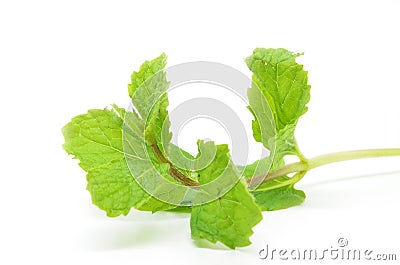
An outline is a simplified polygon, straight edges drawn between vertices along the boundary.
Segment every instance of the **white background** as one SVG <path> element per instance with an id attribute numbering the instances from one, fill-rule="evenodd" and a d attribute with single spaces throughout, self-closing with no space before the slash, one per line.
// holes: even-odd
<path id="1" fill-rule="evenodd" d="M 330 152 L 354 149 L 400 147 L 399 65 L 400 57 L 399 47 L 400 3 L 396 1 L 205 1 L 70 1 L 1 1 L 0 6 L 0 77 L 1 105 L 0 264 L 69 264 L 78 262 L 94 264 L 266 264 L 257 254 L 267 243 L 274 248 L 334 248 L 339 237 L 348 238 L 351 249 L 367 248 L 386 253 L 396 252 L 400 260 L 399 200 L 400 158 L 386 158 L 347 162 L 328 166 L 310 172 L 298 186 L 309 196 L 303 205 L 282 211 L 264 213 L 264 220 L 255 227 L 251 246 L 233 251 L 218 245 L 212 248 L 204 242 L 192 242 L 188 215 L 167 213 L 155 215 L 133 211 L 126 217 L 111 219 L 92 204 L 86 189 L 85 174 L 62 149 L 61 127 L 73 117 L 91 108 L 102 108 L 111 103 L 127 104 L 127 85 L 131 73 L 144 61 L 165 52 L 169 55 L 169 65 L 196 60 L 207 60 L 227 64 L 250 75 L 243 60 L 256 47 L 283 47 L 293 51 L 306 53 L 300 60 L 309 72 L 312 94 L 309 111 L 301 120 L 296 133 L 301 148 L 308 157 Z"/>

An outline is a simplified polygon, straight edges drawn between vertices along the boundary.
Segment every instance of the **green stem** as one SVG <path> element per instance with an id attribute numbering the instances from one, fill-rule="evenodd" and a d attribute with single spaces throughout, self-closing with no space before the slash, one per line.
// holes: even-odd
<path id="1" fill-rule="evenodd" d="M 328 154 L 319 156 L 306 160 L 286 165 L 273 172 L 269 172 L 255 176 L 246 180 L 249 185 L 252 189 L 252 183 L 256 184 L 265 183 L 274 179 L 293 173 L 301 172 L 305 172 L 318 167 L 329 164 L 344 161 L 357 159 L 379 157 L 396 156 L 400 156 L 400 148 L 396 148 L 392 149 L 377 149 L 361 150 L 347 151 Z M 289 181 L 288 184 L 294 184 L 302 178 L 300 178 L 295 181 Z"/>
<path id="2" fill-rule="evenodd" d="M 150 145 L 151 148 L 153 152 L 157 158 L 159 162 L 164 163 L 168 163 L 170 166 L 169 172 L 174 179 L 178 181 L 187 186 L 196 187 L 200 186 L 200 183 L 190 178 L 184 174 L 175 167 L 172 162 L 167 159 L 157 145 L 153 144 L 155 145 Z"/>
<path id="3" fill-rule="evenodd" d="M 349 160 L 378 157 L 396 156 L 400 156 L 400 148 L 396 148 L 392 149 L 378 149 L 360 150 L 340 152 L 324 155 L 318 156 L 309 160 L 308 162 L 310 169 L 311 169 L 328 164 Z"/>

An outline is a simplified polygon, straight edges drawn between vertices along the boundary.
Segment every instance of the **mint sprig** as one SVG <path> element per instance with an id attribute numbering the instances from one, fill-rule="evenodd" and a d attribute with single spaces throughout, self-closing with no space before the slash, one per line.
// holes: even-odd
<path id="1" fill-rule="evenodd" d="M 199 154 L 195 157 L 171 143 L 170 123 L 167 110 L 168 104 L 167 90 L 169 86 L 164 70 L 167 58 L 165 54 L 143 64 L 138 72 L 133 72 L 127 93 L 132 100 L 133 109 L 126 110 L 115 105 L 102 109 L 93 109 L 84 114 L 74 117 L 62 130 L 65 139 L 64 150 L 78 160 L 81 168 L 87 172 L 87 188 L 91 195 L 93 203 L 103 210 L 111 217 L 128 214 L 132 208 L 143 211 L 182 211 L 191 213 L 190 225 L 193 239 L 205 239 L 214 243 L 219 241 L 232 249 L 249 245 L 254 226 L 263 219 L 261 212 L 282 209 L 301 204 L 305 198 L 305 192 L 295 189 L 294 185 L 310 170 L 323 165 L 353 159 L 383 156 L 400 156 L 400 149 L 381 149 L 349 151 L 330 154 L 308 159 L 301 153 L 295 137 L 295 129 L 300 117 L 307 112 L 307 104 L 310 98 L 310 86 L 308 82 L 308 74 L 296 60 L 300 54 L 283 49 L 271 49 L 257 48 L 245 61 L 252 72 L 253 86 L 248 90 L 249 110 L 255 115 L 252 127 L 255 139 L 263 144 L 270 152 L 270 156 L 243 167 L 233 165 L 227 145 L 215 145 L 211 142 L 198 141 Z M 227 185 L 231 185 L 229 190 L 213 199 L 201 204 L 195 203 L 204 184 L 214 187 L 206 191 L 218 192 Z M 285 158 L 288 154 L 298 156 L 299 161 L 285 166 Z M 214 182 L 221 174 L 229 177 L 224 180 L 231 182 Z M 187 187 L 188 193 L 174 187 Z M 202 158 L 210 161 L 204 164 Z M 149 188 L 154 194 L 148 193 Z"/>

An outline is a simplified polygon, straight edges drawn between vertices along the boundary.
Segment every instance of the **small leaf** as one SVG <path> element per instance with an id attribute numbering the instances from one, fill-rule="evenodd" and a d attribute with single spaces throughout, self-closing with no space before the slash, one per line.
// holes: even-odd
<path id="1" fill-rule="evenodd" d="M 245 184 L 240 180 L 231 190 L 216 200 L 202 205 L 192 207 L 191 222 L 192 239 L 206 239 L 211 242 L 215 243 L 218 241 L 233 249 L 237 247 L 242 247 L 250 244 L 249 237 L 253 234 L 252 227 L 262 220 L 262 216 L 260 210 L 250 193 L 249 193 Z M 201 184 L 207 183 L 215 179 L 219 176 L 221 170 L 227 170 L 232 174 L 238 174 L 230 161 L 229 150 L 226 145 L 219 145 L 217 148 L 217 154 L 215 160 L 205 169 L 199 172 Z"/>
<path id="2" fill-rule="evenodd" d="M 157 73 L 161 71 L 165 68 L 166 65 L 167 55 L 163 53 L 164 54 L 162 54 L 156 58 L 150 61 L 145 61 L 141 66 L 139 71 L 137 72 L 133 72 L 131 76 L 131 84 L 128 85 L 128 93 L 130 98 L 132 98 L 137 89 L 141 86 L 142 86 L 145 81 L 152 77 Z M 163 77 L 162 75 L 158 76 L 162 79 Z M 153 79 L 154 82 L 157 79 Z M 163 82 L 163 80 L 160 81 Z"/>
<path id="3" fill-rule="evenodd" d="M 300 205 L 304 201 L 306 196 L 304 192 L 300 190 L 295 189 L 292 185 L 282 187 L 273 189 L 267 191 L 257 192 L 257 190 L 251 192 L 254 197 L 256 202 L 262 211 L 271 211 L 289 208 L 290 207 Z"/>
<path id="4" fill-rule="evenodd" d="M 291 52 L 284 49 L 270 49 L 256 48 L 250 57 L 246 58 L 246 62 L 249 68 L 253 73 L 253 85 L 248 91 L 248 95 L 250 104 L 250 108 L 255 117 L 253 124 L 253 133 L 256 140 L 262 142 L 265 147 L 271 151 L 281 156 L 288 154 L 299 154 L 294 135 L 295 127 L 300 116 L 304 114 L 307 110 L 307 104 L 310 98 L 310 86 L 308 83 L 308 73 L 304 70 L 302 65 L 298 64 L 295 59 L 300 55 Z M 280 145 L 285 143 L 285 149 Z M 276 148 L 280 150 L 274 150 Z"/>
<path id="5" fill-rule="evenodd" d="M 270 150 L 270 157 L 256 162 L 243 169 L 245 177 L 249 177 L 276 170 L 285 164 L 284 159 L 285 155 L 296 155 L 302 159 L 305 159 L 300 152 L 294 134 L 298 120 L 307 110 L 307 104 L 310 98 L 310 86 L 308 82 L 308 74 L 301 65 L 296 62 L 296 58 L 301 55 L 293 53 L 284 49 L 270 49 L 256 48 L 250 57 L 246 58 L 246 62 L 249 68 L 253 73 L 253 85 L 248 91 L 249 107 L 255 118 L 252 125 L 255 140 L 263 143 L 264 147 Z M 260 185 L 257 189 L 252 191 L 258 205 L 264 210 L 277 210 L 300 204 L 305 200 L 305 192 L 293 189 L 293 183 L 285 176 Z"/>
<path id="6" fill-rule="evenodd" d="M 256 48 L 250 57 L 246 58 L 246 62 L 249 68 L 253 73 L 253 80 L 258 87 L 262 92 L 269 103 L 275 115 L 275 121 L 278 131 L 289 124 L 295 124 L 300 116 L 304 114 L 307 110 L 306 105 L 310 98 L 310 85 L 308 85 L 308 73 L 303 70 L 303 66 L 297 63 L 295 59 L 302 54 L 296 54 L 284 49 L 272 49 Z"/>
<path id="7" fill-rule="evenodd" d="M 286 176 L 283 176 L 269 181 L 258 186 L 257 189 L 251 191 L 251 193 L 254 197 L 256 202 L 262 211 L 270 211 L 288 208 L 293 206 L 300 205 L 304 201 L 306 196 L 303 191 L 295 189 L 290 178 Z M 268 167 L 270 166 L 270 156 L 255 162 L 245 167 L 239 167 L 239 170 L 243 170 L 243 176 L 248 179 L 254 176 L 268 171 Z M 273 170 L 281 166 L 284 165 L 283 159 L 278 163 L 276 162 L 273 166 Z"/>

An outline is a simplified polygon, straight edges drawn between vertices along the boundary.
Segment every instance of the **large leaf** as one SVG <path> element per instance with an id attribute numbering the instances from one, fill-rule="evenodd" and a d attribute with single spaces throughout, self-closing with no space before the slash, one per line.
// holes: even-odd
<path id="1" fill-rule="evenodd" d="M 121 214 L 127 215 L 132 207 L 144 210 L 156 211 L 175 207 L 175 206 L 163 203 L 145 192 L 137 183 L 130 172 L 125 159 L 122 143 L 122 126 L 125 110 L 115 107 L 112 109 L 99 109 L 89 110 L 87 114 L 80 115 L 74 118 L 63 128 L 63 132 L 65 139 L 64 149 L 70 154 L 80 161 L 79 165 L 88 172 L 87 177 L 88 183 L 87 188 L 91 194 L 93 203 L 102 209 L 106 211 L 108 216 L 117 216 Z"/>
<path id="2" fill-rule="evenodd" d="M 192 238 L 197 239 L 203 238 L 214 243 L 219 241 L 231 248 L 246 246 L 250 244 L 249 237 L 253 234 L 252 227 L 262 220 L 262 216 L 259 208 L 255 203 L 253 198 L 248 191 L 246 186 L 242 181 L 238 181 L 236 185 L 229 191 L 215 200 L 205 204 L 193 207 L 191 217 L 191 226 Z M 230 161 L 229 150 L 226 145 L 219 145 L 217 148 L 217 154 L 213 162 L 205 169 L 199 172 L 199 179 L 202 185 L 214 180 L 221 174 L 221 170 L 226 171 L 233 175 L 238 173 Z"/>
<path id="3" fill-rule="evenodd" d="M 246 62 L 249 68 L 253 73 L 253 84 L 248 93 L 250 108 L 255 118 L 253 122 L 253 134 L 256 141 L 262 142 L 265 147 L 270 150 L 270 156 L 267 160 L 269 167 L 265 167 L 265 162 L 257 161 L 244 171 L 247 177 L 254 176 L 248 173 L 258 164 L 257 174 L 273 171 L 284 165 L 284 156 L 289 155 L 296 155 L 304 159 L 298 148 L 294 134 L 298 120 L 307 110 L 307 104 L 310 98 L 310 87 L 307 74 L 302 65 L 296 62 L 296 58 L 300 55 L 284 49 L 272 49 L 256 48 L 250 57 L 246 58 Z M 262 210 L 273 210 L 287 208 L 301 203 L 305 198 L 304 192 L 294 189 L 294 184 L 288 177 L 284 176 L 262 185 L 251 191 Z"/>

